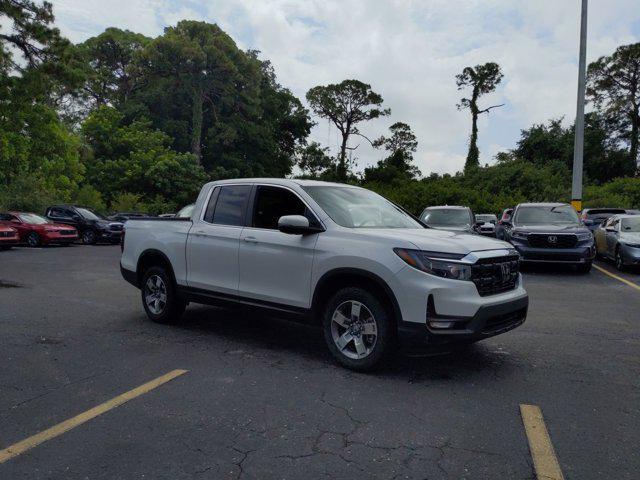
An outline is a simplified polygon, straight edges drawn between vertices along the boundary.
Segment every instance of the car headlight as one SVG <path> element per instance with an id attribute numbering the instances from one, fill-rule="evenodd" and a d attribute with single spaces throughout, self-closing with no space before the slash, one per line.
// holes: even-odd
<path id="1" fill-rule="evenodd" d="M 593 237 L 592 233 L 588 232 L 586 233 L 578 233 L 577 236 L 578 241 L 584 241 L 593 239 Z"/>
<path id="2" fill-rule="evenodd" d="M 395 248 L 394 252 L 410 266 L 429 274 L 444 278 L 459 280 L 471 280 L 471 265 L 465 264 L 444 258 L 440 258 L 451 256 L 451 254 L 443 254 L 418 250 Z M 455 256 L 458 259 L 462 257 Z"/>
<path id="3" fill-rule="evenodd" d="M 522 232 L 513 232 L 511 236 L 516 239 L 523 240 L 527 240 L 528 236 L 528 233 Z"/>

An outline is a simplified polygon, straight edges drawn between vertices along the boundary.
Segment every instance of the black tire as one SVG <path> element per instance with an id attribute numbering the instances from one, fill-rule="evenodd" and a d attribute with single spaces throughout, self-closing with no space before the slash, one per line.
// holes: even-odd
<path id="1" fill-rule="evenodd" d="M 589 273 L 592 267 L 592 261 L 589 261 L 584 264 L 577 266 L 577 271 L 580 273 L 585 274 Z"/>
<path id="2" fill-rule="evenodd" d="M 187 303 L 178 296 L 176 289 L 171 276 L 165 268 L 160 266 L 155 266 L 147 269 L 144 273 L 140 287 L 142 304 L 145 311 L 150 320 L 158 323 L 167 324 L 174 324 L 179 322 L 186 307 Z M 157 289 L 155 293 L 156 297 L 159 301 L 157 304 L 154 302 L 150 304 L 148 295 L 152 292 L 149 283 L 150 281 Z M 164 293 L 165 299 L 163 303 L 161 293 Z M 161 284 L 156 281 L 160 279 Z"/>
<path id="3" fill-rule="evenodd" d="M 40 236 L 35 232 L 30 232 L 26 239 L 26 242 L 28 246 L 34 248 L 40 246 L 41 242 Z"/>
<path id="4" fill-rule="evenodd" d="M 616 251 L 614 260 L 616 268 L 619 271 L 624 271 L 625 269 L 624 261 L 621 253 L 619 248 L 617 248 Z"/>
<path id="5" fill-rule="evenodd" d="M 97 241 L 97 235 L 95 231 L 91 230 L 85 230 L 82 234 L 81 239 L 82 243 L 86 245 L 94 245 Z"/>
<path id="6" fill-rule="evenodd" d="M 394 350 L 395 342 L 394 320 L 391 314 L 375 296 L 365 289 L 354 287 L 348 287 L 338 291 L 329 299 L 322 314 L 324 336 L 329 350 L 339 363 L 348 368 L 357 371 L 367 371 L 378 367 L 387 356 Z M 343 327 L 332 319 L 338 310 L 349 309 L 355 304 L 360 304 L 358 308 L 362 313 L 357 317 L 353 317 L 353 311 L 349 310 L 352 314 L 347 326 Z M 334 338 L 346 338 L 347 333 L 350 338 L 341 350 Z M 355 337 L 359 338 L 359 349 L 366 349 L 366 355 L 361 355 L 356 347 Z M 375 324 L 375 336 L 362 333 L 371 328 L 371 324 Z M 353 323 L 355 318 L 359 319 L 357 323 Z M 364 312 L 362 312 L 362 306 L 366 307 Z M 368 325 L 365 330 L 364 324 Z"/>

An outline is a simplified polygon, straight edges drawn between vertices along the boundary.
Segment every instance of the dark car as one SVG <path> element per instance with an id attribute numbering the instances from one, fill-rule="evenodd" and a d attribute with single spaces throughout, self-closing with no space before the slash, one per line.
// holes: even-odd
<path id="1" fill-rule="evenodd" d="M 15 228 L 18 232 L 20 241 L 32 247 L 51 244 L 69 245 L 78 239 L 78 234 L 76 229 L 66 225 L 54 223 L 50 220 L 34 213 L 10 211 L 11 212 L 0 213 L 0 223 Z"/>
<path id="2" fill-rule="evenodd" d="M 103 242 L 116 244 L 120 242 L 123 229 L 123 223 L 108 220 L 100 214 L 86 207 L 75 205 L 56 205 L 47 208 L 46 213 L 46 217 L 56 223 L 70 225 L 76 228 L 83 243 L 86 244 L 94 244 L 98 242 Z"/>
<path id="3" fill-rule="evenodd" d="M 137 212 L 118 212 L 106 217 L 110 220 L 119 222 L 123 223 L 130 219 L 139 219 L 148 218 L 151 216 L 145 213 Z"/>
<path id="4" fill-rule="evenodd" d="M 640 266 L 640 216 L 626 214 L 624 215 L 614 215 L 604 222 L 597 230 L 595 234 L 597 253 L 601 256 L 615 261 L 616 268 L 621 271 L 628 266 Z"/>
<path id="5" fill-rule="evenodd" d="M 582 224 L 574 208 L 570 205 L 562 203 L 525 203 L 517 205 L 509 222 L 505 222 L 505 231 L 506 239 L 511 242 L 520 254 L 522 262 L 562 263 L 575 265 L 584 274 L 590 270 L 595 256 L 595 245 L 593 236 L 589 229 Z"/>
<path id="6" fill-rule="evenodd" d="M 510 225 L 511 217 L 513 214 L 513 208 L 507 208 L 503 210 L 503 211 L 496 225 L 495 234 L 496 238 L 503 240 L 506 240 L 507 238 L 505 231 L 507 226 Z"/>
<path id="7" fill-rule="evenodd" d="M 581 218 L 585 226 L 593 233 L 607 219 L 614 215 L 627 213 L 626 209 L 614 208 L 588 208 L 582 210 Z"/>
<path id="8" fill-rule="evenodd" d="M 421 221 L 431 228 L 453 231 L 471 233 L 475 233 L 474 227 L 476 226 L 475 218 L 473 213 L 469 207 L 461 206 L 433 206 L 425 208 L 420 217 Z"/>

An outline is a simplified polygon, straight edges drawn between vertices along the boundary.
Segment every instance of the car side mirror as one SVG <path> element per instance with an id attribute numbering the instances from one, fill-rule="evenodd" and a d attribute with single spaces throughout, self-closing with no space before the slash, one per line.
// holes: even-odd
<path id="1" fill-rule="evenodd" d="M 605 226 L 605 230 L 609 232 L 614 232 L 616 231 L 614 226 L 607 226 L 606 228 Z"/>
<path id="2" fill-rule="evenodd" d="M 278 230 L 284 233 L 289 234 L 305 235 L 306 234 L 317 233 L 324 230 L 320 228 L 311 226 L 307 217 L 300 215 L 287 215 L 279 218 L 278 223 Z"/>

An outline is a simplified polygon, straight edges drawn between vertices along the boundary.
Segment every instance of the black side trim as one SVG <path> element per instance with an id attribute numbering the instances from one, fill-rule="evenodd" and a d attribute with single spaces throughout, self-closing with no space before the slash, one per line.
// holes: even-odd
<path id="1" fill-rule="evenodd" d="M 208 305 L 224 307 L 236 306 L 259 310 L 278 315 L 278 316 L 306 322 L 311 320 L 311 310 L 306 308 L 292 306 L 278 303 L 218 292 L 188 286 L 178 285 L 177 288 L 179 293 L 185 300 Z"/>
<path id="2" fill-rule="evenodd" d="M 121 265 L 120 264 L 120 269 L 122 277 L 129 283 L 136 287 L 137 288 L 139 288 L 137 273 L 133 271 L 126 269 Z"/>

